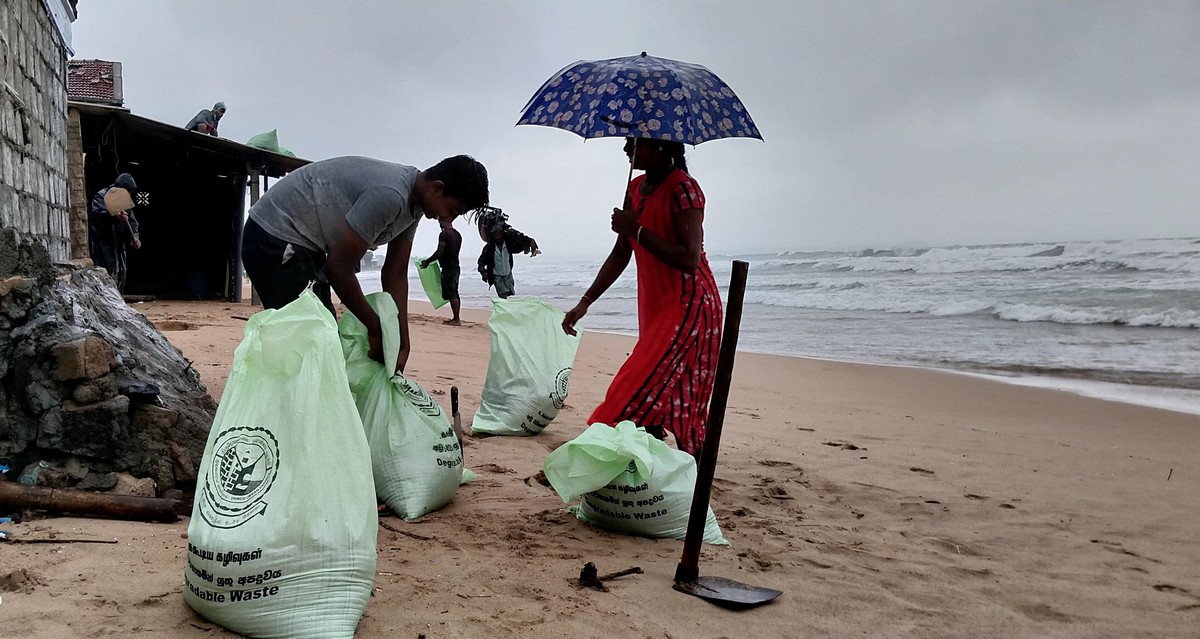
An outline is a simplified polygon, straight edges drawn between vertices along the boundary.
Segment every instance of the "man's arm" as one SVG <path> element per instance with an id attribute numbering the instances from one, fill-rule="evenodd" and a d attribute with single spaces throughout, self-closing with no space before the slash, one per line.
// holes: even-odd
<path id="1" fill-rule="evenodd" d="M 446 231 L 443 230 L 441 235 L 439 237 L 439 242 L 438 247 L 435 252 L 421 263 L 421 268 L 427 268 L 432 263 L 438 260 L 443 254 L 447 246 L 447 242 L 445 238 Z"/>
<path id="2" fill-rule="evenodd" d="M 142 244 L 140 241 L 140 225 L 133 211 L 131 209 L 128 213 L 130 228 L 132 235 L 132 240 L 131 245 L 136 250 L 140 250 Z"/>
<path id="3" fill-rule="evenodd" d="M 407 271 L 412 249 L 412 239 L 402 234 L 388 243 L 388 248 L 381 272 L 381 281 L 384 290 L 392 295 L 399 312 L 401 347 L 397 360 L 397 370 L 402 372 L 411 353 L 408 314 L 408 290 L 409 286 Z"/>
<path id="4" fill-rule="evenodd" d="M 372 359 L 382 362 L 382 335 L 379 317 L 369 305 L 355 274 L 355 269 L 370 246 L 358 234 L 343 222 L 341 228 L 340 238 L 330 252 L 323 269 L 326 277 L 341 301 L 351 313 L 365 325 L 368 331 L 369 354 Z"/>
<path id="5" fill-rule="evenodd" d="M 494 252 L 494 248 L 490 242 L 485 244 L 477 263 L 477 270 L 481 275 L 485 283 L 491 284 L 491 258 L 488 252 Z"/>
<path id="6" fill-rule="evenodd" d="M 505 241 L 511 253 L 526 253 L 536 248 L 536 242 L 530 237 L 510 227 L 505 233 Z"/>

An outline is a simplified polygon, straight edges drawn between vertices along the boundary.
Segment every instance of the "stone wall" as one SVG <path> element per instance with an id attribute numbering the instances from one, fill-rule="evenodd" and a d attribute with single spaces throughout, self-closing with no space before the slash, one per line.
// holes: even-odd
<path id="1" fill-rule="evenodd" d="M 67 52 L 42 0 L 4 0 L 0 5 L 0 157 L 0 226 L 13 228 L 20 235 L 31 239 L 46 247 L 54 261 L 65 261 L 71 258 L 67 183 L 66 136 L 67 103 L 66 84 Z"/>

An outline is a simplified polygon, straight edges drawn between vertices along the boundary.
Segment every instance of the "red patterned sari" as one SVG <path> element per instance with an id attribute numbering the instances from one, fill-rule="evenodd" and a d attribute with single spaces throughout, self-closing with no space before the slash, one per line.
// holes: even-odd
<path id="1" fill-rule="evenodd" d="M 703 250 L 694 274 L 684 273 L 664 263 L 631 239 L 637 270 L 639 338 L 631 355 L 618 372 L 608 389 L 605 400 L 595 410 L 587 422 L 613 424 L 629 419 L 639 426 L 660 427 L 675 435 L 680 449 L 697 456 L 703 441 L 709 402 L 712 393 L 720 343 L 722 311 L 718 288 Z M 675 170 L 649 194 L 642 196 L 640 187 L 646 176 L 639 176 L 632 181 L 630 191 L 633 210 L 639 212 L 639 222 L 646 230 L 670 242 L 678 241 L 674 224 L 675 216 L 688 209 L 704 209 L 704 196 L 697 183 L 683 170 Z"/>

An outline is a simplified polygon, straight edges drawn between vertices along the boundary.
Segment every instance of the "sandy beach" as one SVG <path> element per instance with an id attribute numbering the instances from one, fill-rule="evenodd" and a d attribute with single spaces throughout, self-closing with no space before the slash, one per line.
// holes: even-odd
<path id="1" fill-rule="evenodd" d="M 784 591 L 776 603 L 735 613 L 670 589 L 682 542 L 636 538 L 603 532 L 576 520 L 552 490 L 533 481 L 547 453 L 578 434 L 632 344 L 631 338 L 587 332 L 579 352 L 567 406 L 546 431 L 534 438 L 467 438 L 466 463 L 480 478 L 461 488 L 451 505 L 411 523 L 389 516 L 379 531 L 376 588 L 356 636 L 409 638 L 546 637 L 1196 637 L 1200 622 L 1200 417 L 937 371 L 744 354 L 737 361 L 712 505 L 731 546 L 704 548 L 700 571 Z M 236 637 L 193 613 L 181 597 L 188 520 L 165 524 L 50 517 L 4 527 L 16 533 L 116 539 L 118 544 L 0 544 L 0 626 L 7 635 L 29 637 Z M 414 351 L 406 371 L 449 408 L 448 388 L 460 386 L 465 424 L 478 404 L 490 347 L 485 311 L 464 310 L 465 326 L 447 327 L 427 305 L 412 303 Z M 250 305 L 216 302 L 154 302 L 134 305 L 157 324 L 200 372 L 214 398 L 220 396 Z M 589 560 L 604 573 L 639 565 L 646 573 L 614 580 L 608 593 L 573 588 L 571 581 Z"/>

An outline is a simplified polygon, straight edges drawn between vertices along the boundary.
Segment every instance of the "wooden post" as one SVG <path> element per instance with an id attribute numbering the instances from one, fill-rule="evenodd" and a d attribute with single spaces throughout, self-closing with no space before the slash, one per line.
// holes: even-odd
<path id="1" fill-rule="evenodd" d="M 698 576 L 698 562 L 702 546 L 719 446 L 731 382 L 739 334 L 748 269 L 748 262 L 734 260 L 726 308 L 725 323 L 715 376 L 714 390 L 710 402 L 705 434 L 697 465 L 697 476 L 683 552 L 675 576 L 675 581 L 695 581 Z"/>
<path id="2" fill-rule="evenodd" d="M 180 507 L 180 502 L 174 499 L 106 494 L 70 489 L 52 489 L 43 487 L 29 486 L 8 482 L 0 482 L 0 507 L 14 511 L 26 509 L 44 510 L 55 513 L 71 513 L 83 515 L 98 515 L 123 519 L 148 521 L 175 522 L 178 518 L 177 511 Z"/>
<path id="3" fill-rule="evenodd" d="M 250 206 L 253 207 L 257 202 L 260 196 L 260 192 L 259 173 L 257 169 L 251 169 L 250 174 Z M 251 304 L 255 306 L 261 306 L 261 301 L 252 283 L 251 290 Z M 239 242 L 239 252 L 240 250 L 240 240 Z M 264 174 L 264 181 L 266 177 Z"/>

